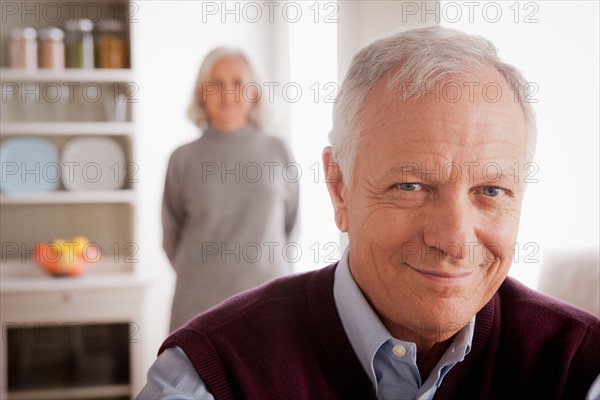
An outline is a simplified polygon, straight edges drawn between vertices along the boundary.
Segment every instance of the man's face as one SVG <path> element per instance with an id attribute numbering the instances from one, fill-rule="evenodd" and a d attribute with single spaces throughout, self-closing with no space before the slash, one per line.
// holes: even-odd
<path id="1" fill-rule="evenodd" d="M 527 125 L 520 107 L 502 76 L 490 67 L 482 73 L 465 77 L 464 82 L 478 82 L 470 99 L 469 86 L 459 83 L 463 93 L 459 101 L 452 103 L 431 94 L 422 99 L 403 100 L 401 94 L 390 95 L 381 84 L 368 98 L 362 114 L 364 136 L 357 154 L 351 191 L 340 182 L 329 184 L 339 228 L 348 231 L 350 246 L 349 264 L 354 279 L 389 331 L 399 339 L 432 342 L 445 340 L 466 324 L 491 298 L 507 275 L 511 262 L 517 233 L 524 187 L 522 174 L 527 158 Z M 498 83 L 503 91 L 500 99 L 494 102 L 497 93 L 491 90 L 482 97 L 482 87 L 489 82 Z"/>

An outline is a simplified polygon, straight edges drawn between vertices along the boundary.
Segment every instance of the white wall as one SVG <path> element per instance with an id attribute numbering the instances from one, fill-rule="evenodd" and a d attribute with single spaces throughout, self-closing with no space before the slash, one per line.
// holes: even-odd
<path id="1" fill-rule="evenodd" d="M 316 3 L 310 2 L 302 3 L 303 12 L 310 17 L 297 22 L 286 24 L 289 37 L 289 52 L 290 81 L 302 88 L 302 95 L 297 102 L 290 104 L 291 116 L 292 147 L 296 160 L 301 167 L 302 175 L 300 182 L 300 234 L 296 241 L 303 254 L 294 265 L 296 271 L 308 270 L 324 266 L 338 259 L 339 250 L 338 233 L 324 180 L 321 159 L 322 150 L 327 144 L 327 135 L 331 128 L 331 114 L 333 98 L 337 92 L 337 54 L 336 50 L 338 9 L 334 2 L 321 3 L 310 9 Z"/>
<path id="2" fill-rule="evenodd" d="M 417 26 L 426 22 L 434 22 L 431 15 L 422 20 L 421 14 L 414 14 L 412 10 L 415 4 L 426 10 L 434 10 L 439 1 L 433 0 L 417 1 L 362 0 L 364 1 L 338 1 L 340 15 L 338 27 L 338 70 L 340 78 L 344 76 L 350 63 L 351 58 L 358 49 L 376 39 L 399 29 L 404 29 Z"/>

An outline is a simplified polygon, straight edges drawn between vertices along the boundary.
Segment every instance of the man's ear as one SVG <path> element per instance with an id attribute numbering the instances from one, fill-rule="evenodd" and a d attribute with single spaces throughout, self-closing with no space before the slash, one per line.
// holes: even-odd
<path id="1" fill-rule="evenodd" d="M 325 174 L 325 179 L 334 209 L 335 222 L 341 232 L 347 232 L 349 223 L 348 217 L 347 196 L 347 189 L 344 185 L 342 173 L 338 164 L 334 161 L 331 147 L 327 145 L 324 149 L 322 154 L 323 166 Z"/>

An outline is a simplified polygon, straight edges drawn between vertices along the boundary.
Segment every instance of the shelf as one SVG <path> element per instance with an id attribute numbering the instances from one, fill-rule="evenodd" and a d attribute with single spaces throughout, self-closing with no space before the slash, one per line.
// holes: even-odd
<path id="1" fill-rule="evenodd" d="M 134 75 L 131 69 L 82 69 L 48 70 L 40 69 L 31 71 L 19 69 L 7 68 L 0 68 L 0 80 L 5 82 L 8 81 L 15 81 L 19 82 L 24 81 L 55 82 L 70 82 L 74 81 L 95 82 L 133 82 Z"/>
<path id="2" fill-rule="evenodd" d="M 8 259 L 0 263 L 0 290 L 1 294 L 29 292 L 42 292 L 72 290 L 115 289 L 120 288 L 140 288 L 144 286 L 146 278 L 136 273 L 135 268 L 137 259 L 133 259 L 129 262 L 114 263 L 112 259 L 113 255 L 107 249 L 101 260 L 88 264 L 81 275 L 69 277 L 53 277 L 42 268 L 29 259 L 22 261 L 18 259 Z"/>
<path id="3" fill-rule="evenodd" d="M 135 194 L 134 190 L 128 189 L 122 189 L 120 190 L 94 191 L 72 191 L 60 190 L 51 192 L 35 193 L 4 193 L 0 194 L 0 204 L 5 205 L 16 205 L 69 204 L 95 204 L 118 203 L 133 203 L 135 200 Z"/>
<path id="4" fill-rule="evenodd" d="M 3 135 L 64 135 L 118 135 L 131 136 L 134 132 L 134 124 L 131 122 L 5 122 L 0 124 L 0 134 Z"/>
<path id="5" fill-rule="evenodd" d="M 73 388 L 37 390 L 32 390 L 8 392 L 8 400 L 41 400 L 62 398 L 63 399 L 72 399 L 76 398 L 81 399 L 89 399 L 112 398 L 120 396 L 130 396 L 130 385 L 104 385 L 100 386 Z"/>

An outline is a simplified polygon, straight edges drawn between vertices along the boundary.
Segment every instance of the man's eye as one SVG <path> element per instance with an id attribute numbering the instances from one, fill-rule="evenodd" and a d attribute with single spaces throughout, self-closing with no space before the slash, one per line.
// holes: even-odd
<path id="1" fill-rule="evenodd" d="M 401 183 L 396 185 L 400 190 L 407 191 L 414 191 L 421 190 L 422 188 L 422 186 L 420 184 L 416 183 Z"/>
<path id="2" fill-rule="evenodd" d="M 492 186 L 487 186 L 482 189 L 483 194 L 489 197 L 496 197 L 501 195 L 504 194 L 504 190 L 498 187 Z"/>

